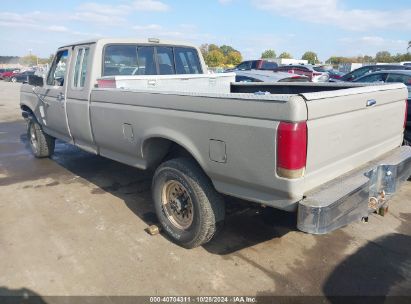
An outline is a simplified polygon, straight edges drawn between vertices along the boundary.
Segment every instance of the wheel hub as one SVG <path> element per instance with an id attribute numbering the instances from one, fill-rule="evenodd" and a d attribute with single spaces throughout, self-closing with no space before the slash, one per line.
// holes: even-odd
<path id="1" fill-rule="evenodd" d="M 29 141 L 30 139 L 30 143 L 34 151 L 37 151 L 37 138 L 34 124 L 31 124 L 30 128 L 29 137 L 30 135 Z"/>
<path id="2" fill-rule="evenodd" d="M 193 206 L 190 195 L 184 186 L 178 181 L 173 180 L 166 183 L 163 188 L 162 199 L 163 209 L 164 213 L 173 225 L 180 229 L 187 229 L 192 224 L 193 220 Z"/>

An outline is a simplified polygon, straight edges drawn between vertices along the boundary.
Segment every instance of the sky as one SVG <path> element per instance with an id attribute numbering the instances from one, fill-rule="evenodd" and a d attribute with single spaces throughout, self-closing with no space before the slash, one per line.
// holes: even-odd
<path id="1" fill-rule="evenodd" d="M 21 56 L 32 53 L 42 57 L 49 57 L 59 46 L 67 43 L 101 37 L 128 37 L 145 38 L 152 37 L 189 42 L 199 46 L 204 43 L 227 44 L 240 51 L 245 59 L 259 58 L 264 50 L 273 49 L 279 54 L 285 51 L 291 53 L 294 58 L 300 58 L 305 51 L 315 51 L 321 61 L 333 56 L 375 55 L 377 51 L 386 50 L 392 53 L 405 53 L 411 37 L 411 0 L 397 0 L 393 1 L 377 0 L 211 0 L 204 1 L 184 0 L 155 0 L 67 1 L 42 1 L 21 0 L 17 1 L 2 1 L 0 13 L 0 56 Z"/>

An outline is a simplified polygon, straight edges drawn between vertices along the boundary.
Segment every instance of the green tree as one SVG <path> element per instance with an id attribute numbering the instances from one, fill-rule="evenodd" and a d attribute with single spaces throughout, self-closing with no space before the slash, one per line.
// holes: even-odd
<path id="1" fill-rule="evenodd" d="M 380 51 L 379 53 L 378 51 L 375 58 L 376 62 L 388 62 L 386 63 L 392 62 L 392 58 L 390 53 L 387 51 Z"/>
<path id="2" fill-rule="evenodd" d="M 318 57 L 316 53 L 312 51 L 308 51 L 304 53 L 301 59 L 306 60 L 310 63 L 308 64 L 315 64 L 319 62 Z"/>
<path id="3" fill-rule="evenodd" d="M 408 51 L 409 53 L 409 49 L 411 48 L 411 41 L 408 41 L 407 53 Z"/>
<path id="4" fill-rule="evenodd" d="M 228 53 L 226 57 L 226 64 L 233 65 L 237 65 L 242 62 L 242 56 L 240 52 L 236 51 L 232 51 Z"/>
<path id="5" fill-rule="evenodd" d="M 373 57 L 368 55 L 364 55 L 363 58 L 363 62 L 366 63 L 372 63 L 374 61 Z"/>
<path id="6" fill-rule="evenodd" d="M 221 51 L 219 47 L 215 44 L 209 44 L 208 47 L 208 52 L 215 51 L 213 50 L 217 50 Z"/>
<path id="7" fill-rule="evenodd" d="M 214 49 L 210 51 L 209 51 L 205 58 L 205 60 L 206 64 L 210 67 L 216 67 L 221 66 L 225 64 L 225 59 L 226 59 L 223 53 L 220 49 Z"/>
<path id="8" fill-rule="evenodd" d="M 291 59 L 293 58 L 291 54 L 287 52 L 282 52 L 279 56 L 279 58 L 284 59 Z"/>
<path id="9" fill-rule="evenodd" d="M 238 50 L 236 50 L 232 47 L 227 45 L 222 45 L 221 47 L 220 45 L 220 50 L 222 51 L 225 56 L 229 56 L 227 55 L 231 52 L 234 52 Z"/>
<path id="10" fill-rule="evenodd" d="M 270 49 L 269 50 L 265 50 L 261 55 L 261 58 L 264 59 L 272 59 L 276 58 L 276 52 L 274 50 Z"/>

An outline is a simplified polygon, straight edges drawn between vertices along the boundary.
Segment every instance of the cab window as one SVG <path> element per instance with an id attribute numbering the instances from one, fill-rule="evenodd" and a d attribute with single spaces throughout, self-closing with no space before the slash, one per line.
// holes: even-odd
<path id="1" fill-rule="evenodd" d="M 62 50 L 57 53 L 55 57 L 51 68 L 47 78 L 47 83 L 48 85 L 57 86 L 63 86 L 66 74 L 68 55 L 68 50 Z"/>

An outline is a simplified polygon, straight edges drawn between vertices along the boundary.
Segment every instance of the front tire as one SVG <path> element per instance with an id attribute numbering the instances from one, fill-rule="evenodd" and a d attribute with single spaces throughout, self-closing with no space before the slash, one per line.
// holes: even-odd
<path id="1" fill-rule="evenodd" d="M 53 154 L 55 146 L 55 139 L 44 132 L 41 127 L 36 121 L 30 120 L 28 123 L 27 133 L 30 146 L 32 152 L 36 158 L 42 158 L 49 157 Z"/>
<path id="2" fill-rule="evenodd" d="M 198 165 L 192 160 L 185 158 L 177 158 L 163 163 L 156 171 L 153 178 L 152 192 L 156 213 L 159 221 L 163 229 L 172 240 L 179 245 L 186 248 L 193 248 L 206 243 L 212 239 L 223 224 L 225 213 L 225 207 L 224 202 L 221 196 L 214 188 L 211 182 Z"/>

